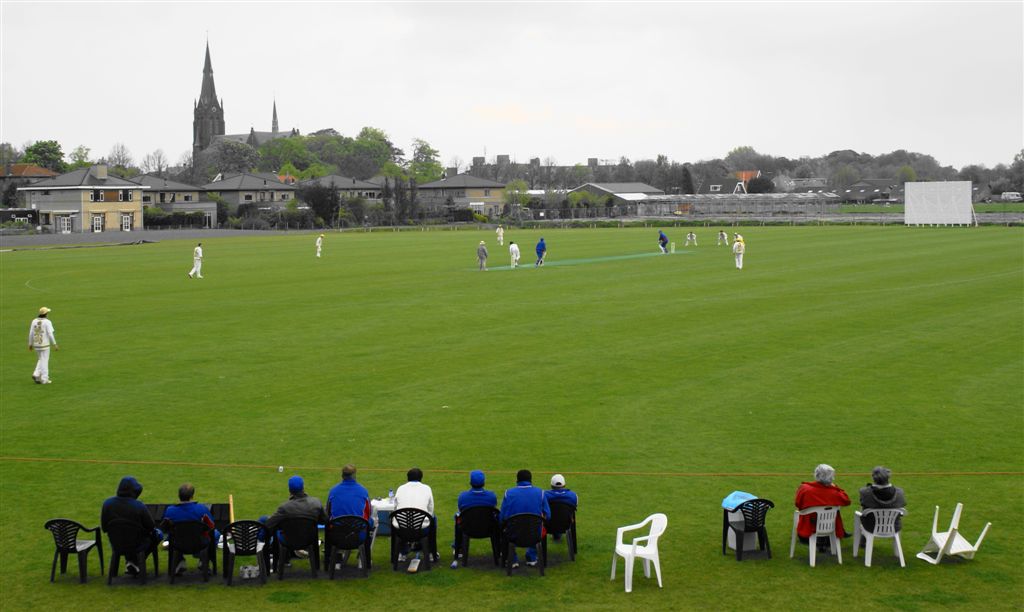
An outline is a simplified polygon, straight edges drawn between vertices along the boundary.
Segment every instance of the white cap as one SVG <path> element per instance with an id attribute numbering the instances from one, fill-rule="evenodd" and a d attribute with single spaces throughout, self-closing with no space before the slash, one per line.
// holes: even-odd
<path id="1" fill-rule="evenodd" d="M 551 486 L 555 488 L 561 488 L 565 486 L 565 481 L 564 477 L 560 474 L 554 474 L 551 479 Z"/>
<path id="2" fill-rule="evenodd" d="M 39 314 L 42 315 L 48 314 L 52 310 L 49 308 L 44 306 L 39 309 Z"/>

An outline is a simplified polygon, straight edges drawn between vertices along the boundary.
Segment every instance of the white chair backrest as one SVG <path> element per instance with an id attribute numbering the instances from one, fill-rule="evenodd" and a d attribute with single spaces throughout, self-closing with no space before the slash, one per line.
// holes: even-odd
<path id="1" fill-rule="evenodd" d="M 862 516 L 873 515 L 875 520 L 872 534 L 879 537 L 890 537 L 897 533 L 896 524 L 897 518 L 905 514 L 905 510 L 901 508 L 893 508 L 891 509 L 866 509 L 861 512 Z"/>
<path id="2" fill-rule="evenodd" d="M 808 508 L 802 511 L 801 514 L 808 514 L 812 513 L 816 514 L 816 533 L 821 534 L 825 534 L 834 532 L 836 527 L 836 519 L 838 512 L 838 507 L 830 506 L 826 507 L 818 507 Z"/>
<path id="3" fill-rule="evenodd" d="M 651 546 L 656 546 L 658 538 L 664 533 L 667 527 L 667 515 L 661 513 L 657 513 L 647 518 L 651 521 L 650 539 L 648 544 Z"/>

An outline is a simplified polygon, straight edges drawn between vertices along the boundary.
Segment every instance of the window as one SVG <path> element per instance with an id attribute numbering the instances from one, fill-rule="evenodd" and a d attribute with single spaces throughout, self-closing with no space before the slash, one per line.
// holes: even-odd
<path id="1" fill-rule="evenodd" d="M 185 202 L 189 202 L 192 201 L 192 195 L 190 194 L 184 194 L 184 196 L 183 197 Z"/>
<path id="2" fill-rule="evenodd" d="M 284 201 L 288 200 L 289 199 L 289 195 L 286 193 L 282 194 L 281 195 L 281 200 Z"/>
<path id="3" fill-rule="evenodd" d="M 159 195 L 159 199 L 160 203 L 165 203 L 166 201 L 166 193 L 161 192 Z"/>
<path id="4" fill-rule="evenodd" d="M 131 231 L 133 223 L 133 215 L 130 213 L 126 214 L 121 214 L 121 231 Z"/>
<path id="5" fill-rule="evenodd" d="M 151 196 L 147 194 L 146 194 L 144 195 L 143 196 L 143 203 L 150 203 L 151 201 Z"/>
<path id="6" fill-rule="evenodd" d="M 484 197 L 489 197 L 491 194 L 491 190 L 489 189 L 485 189 L 484 192 Z"/>
<path id="7" fill-rule="evenodd" d="M 125 197 L 125 191 L 123 190 L 119 190 L 118 193 L 118 201 L 124 201 Z"/>
<path id="8" fill-rule="evenodd" d="M 266 201 L 266 192 L 259 192 L 259 199 L 262 203 L 262 201 Z"/>
<path id="9" fill-rule="evenodd" d="M 247 201 L 252 201 L 253 199 L 253 198 L 252 194 L 245 194 L 244 196 L 244 200 Z"/>
<path id="10" fill-rule="evenodd" d="M 721 189 L 721 185 L 712 185 L 708 188 L 710 192 L 719 192 Z"/>
<path id="11" fill-rule="evenodd" d="M 92 232 L 102 232 L 104 228 L 104 215 L 100 214 L 92 215 Z"/>

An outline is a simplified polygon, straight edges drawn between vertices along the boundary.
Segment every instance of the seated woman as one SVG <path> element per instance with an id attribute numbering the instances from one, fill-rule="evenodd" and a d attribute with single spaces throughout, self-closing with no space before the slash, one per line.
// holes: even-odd
<path id="1" fill-rule="evenodd" d="M 890 482 L 891 470 L 883 466 L 876 466 L 872 472 L 872 482 L 859 490 L 861 509 L 875 509 L 904 508 L 906 504 L 903 488 L 893 486 Z M 873 533 L 875 520 L 873 515 L 869 514 L 862 517 L 862 527 L 867 531 Z M 901 530 L 901 520 L 897 517 L 896 524 L 897 531 Z"/>
<path id="2" fill-rule="evenodd" d="M 848 506 L 851 502 L 846 492 L 834 484 L 835 472 L 834 468 L 826 464 L 820 464 L 815 469 L 815 482 L 803 482 L 797 490 L 795 498 L 795 506 L 799 510 L 817 506 Z M 799 517 L 797 533 L 801 542 L 807 543 L 815 531 L 817 516 L 812 514 Z M 836 522 L 836 535 L 841 538 L 847 537 L 842 521 L 841 516 L 837 513 Z M 819 550 L 827 550 L 829 547 L 827 539 L 823 538 L 818 542 Z"/>

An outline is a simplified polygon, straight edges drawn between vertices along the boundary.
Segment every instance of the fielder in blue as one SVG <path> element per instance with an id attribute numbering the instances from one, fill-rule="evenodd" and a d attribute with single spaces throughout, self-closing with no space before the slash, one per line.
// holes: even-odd
<path id="1" fill-rule="evenodd" d="M 545 241 L 542 236 L 536 246 L 537 262 L 535 263 L 535 267 L 543 266 L 546 253 L 546 245 Z"/>
<path id="2" fill-rule="evenodd" d="M 518 471 L 516 487 L 505 490 L 500 512 L 500 519 L 503 523 L 516 514 L 536 514 L 542 516 L 545 520 L 551 517 L 550 507 L 543 490 L 532 485 L 532 474 L 530 470 L 523 469 Z M 537 564 L 537 552 L 535 547 L 527 548 L 526 555 L 527 565 L 533 566 Z M 513 567 L 518 567 L 518 555 L 514 554 L 512 559 Z"/>
<path id="3" fill-rule="evenodd" d="M 668 254 L 668 245 L 669 241 L 667 237 L 663 231 L 659 230 L 659 236 L 658 241 L 660 249 L 663 254 Z"/>

